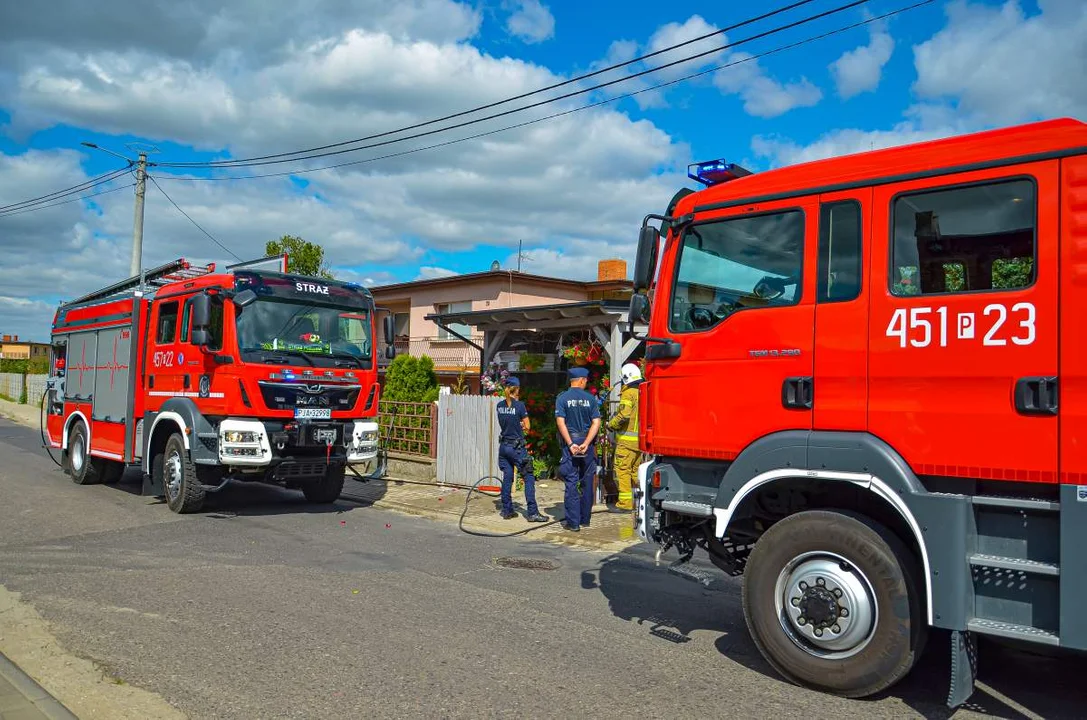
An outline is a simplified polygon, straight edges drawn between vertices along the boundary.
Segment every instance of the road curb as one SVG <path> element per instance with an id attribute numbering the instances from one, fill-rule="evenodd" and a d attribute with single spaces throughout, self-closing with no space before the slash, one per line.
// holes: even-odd
<path id="1" fill-rule="evenodd" d="M 0 675 L 50 720 L 79 720 L 77 716 L 16 665 L 2 653 L 0 653 Z"/>

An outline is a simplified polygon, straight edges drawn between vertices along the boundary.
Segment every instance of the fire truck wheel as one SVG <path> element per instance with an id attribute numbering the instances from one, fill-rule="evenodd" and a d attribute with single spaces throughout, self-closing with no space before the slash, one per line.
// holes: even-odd
<path id="1" fill-rule="evenodd" d="M 76 422 L 69 437 L 68 448 L 66 452 L 66 463 L 68 471 L 72 479 L 76 484 L 83 485 L 95 484 L 101 482 L 102 461 L 90 455 L 87 430 L 83 422 Z"/>
<path id="2" fill-rule="evenodd" d="M 922 650 L 926 631 L 917 586 L 917 563 L 903 543 L 885 527 L 864 516 L 848 511 L 816 511 L 800 512 L 777 522 L 762 536 L 749 556 L 743 582 L 743 607 L 749 631 L 762 656 L 783 676 L 796 684 L 846 697 L 868 697 L 893 685 L 908 673 Z"/>
<path id="3" fill-rule="evenodd" d="M 320 504 L 327 504 L 335 502 L 341 495 L 345 479 L 346 467 L 341 465 L 332 467 L 326 475 L 321 479 L 309 482 L 302 486 L 303 493 L 309 502 Z"/>
<path id="4" fill-rule="evenodd" d="M 175 513 L 188 513 L 197 512 L 202 507 L 205 496 L 205 492 L 198 477 L 197 469 L 185 448 L 182 436 L 178 433 L 174 433 L 168 438 L 164 449 L 161 463 L 162 473 L 162 483 L 168 507 Z"/>

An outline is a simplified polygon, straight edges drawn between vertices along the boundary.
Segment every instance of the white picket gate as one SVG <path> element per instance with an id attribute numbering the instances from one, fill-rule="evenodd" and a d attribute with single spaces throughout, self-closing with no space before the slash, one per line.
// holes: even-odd
<path id="1" fill-rule="evenodd" d="M 499 397 L 443 394 L 438 399 L 438 421 L 437 478 L 438 482 L 466 485 L 474 485 L 482 476 L 499 475 L 498 464 L 498 433 L 496 407 L 499 401 Z"/>

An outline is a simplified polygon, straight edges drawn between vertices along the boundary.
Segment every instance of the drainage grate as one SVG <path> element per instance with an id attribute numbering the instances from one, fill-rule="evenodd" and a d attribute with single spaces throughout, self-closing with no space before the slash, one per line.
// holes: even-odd
<path id="1" fill-rule="evenodd" d="M 559 568 L 560 564 L 556 561 L 545 559 L 510 557 L 498 557 L 494 559 L 494 563 L 501 567 L 517 569 L 540 570 L 554 570 Z"/>

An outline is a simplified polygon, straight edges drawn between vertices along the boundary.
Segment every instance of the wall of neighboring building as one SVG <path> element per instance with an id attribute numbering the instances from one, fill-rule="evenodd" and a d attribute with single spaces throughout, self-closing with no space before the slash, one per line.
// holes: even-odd
<path id="1" fill-rule="evenodd" d="M 41 358 L 47 358 L 49 355 L 49 345 L 41 343 L 31 343 L 20 341 L 14 342 L 0 342 L 0 357 L 9 360 L 21 360 Z"/>
<path id="2" fill-rule="evenodd" d="M 413 338 L 438 338 L 439 329 L 433 321 L 426 320 L 426 316 L 438 312 L 438 306 L 453 305 L 456 310 L 473 311 L 529 305 L 542 305 L 589 300 L 589 294 L 584 288 L 526 280 L 515 275 L 510 276 L 469 279 L 462 282 L 401 288 L 385 293 L 379 287 L 374 290 L 375 301 L 380 306 L 389 308 L 396 313 L 403 313 L 408 305 L 409 322 L 407 335 Z"/>

